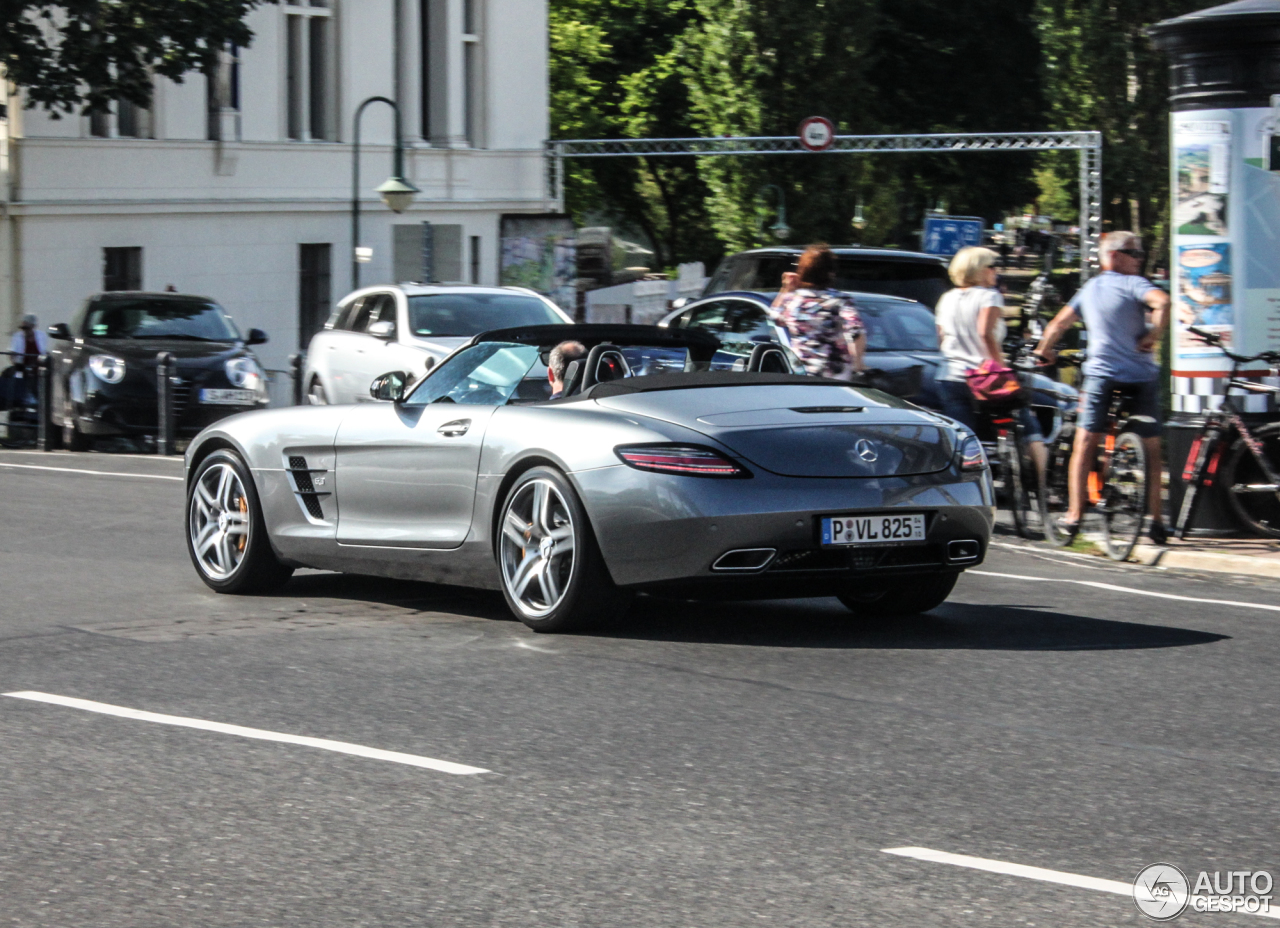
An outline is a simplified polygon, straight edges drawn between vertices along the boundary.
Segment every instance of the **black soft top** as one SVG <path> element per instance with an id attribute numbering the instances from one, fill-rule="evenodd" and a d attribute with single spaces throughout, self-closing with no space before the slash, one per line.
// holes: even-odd
<path id="1" fill-rule="evenodd" d="M 626 378 L 595 384 L 582 393 L 569 399 L 596 399 L 629 394 L 701 388 L 782 385 L 851 387 L 848 382 L 800 374 L 716 370 L 711 371 L 677 372 Z"/>

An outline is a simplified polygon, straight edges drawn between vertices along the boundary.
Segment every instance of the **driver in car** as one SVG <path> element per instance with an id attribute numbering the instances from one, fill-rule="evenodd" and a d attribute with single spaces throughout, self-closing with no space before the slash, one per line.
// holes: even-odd
<path id="1" fill-rule="evenodd" d="M 587 349 L 581 342 L 573 340 L 567 340 L 560 343 L 552 350 L 548 359 L 548 379 L 551 385 L 551 400 L 560 399 L 565 388 L 564 379 L 569 365 L 572 361 L 580 359 L 587 355 Z"/>

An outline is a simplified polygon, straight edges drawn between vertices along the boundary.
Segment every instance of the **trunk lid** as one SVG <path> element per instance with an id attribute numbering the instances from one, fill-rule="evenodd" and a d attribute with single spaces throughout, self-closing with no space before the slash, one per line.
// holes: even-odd
<path id="1" fill-rule="evenodd" d="M 954 456 L 953 431 L 939 417 L 876 392 L 847 387 L 792 385 L 766 385 L 664 391 L 607 397 L 597 400 L 604 407 L 682 425 L 714 439 L 750 463 L 780 475 L 802 477 L 889 477 L 934 473 L 948 468 Z"/>

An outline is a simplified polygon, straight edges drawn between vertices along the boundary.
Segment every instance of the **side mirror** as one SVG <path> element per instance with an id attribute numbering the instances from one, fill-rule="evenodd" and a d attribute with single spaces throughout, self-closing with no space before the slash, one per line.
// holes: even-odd
<path id="1" fill-rule="evenodd" d="M 388 320 L 380 320 L 368 325 L 366 329 L 366 333 L 374 337 L 384 339 L 391 339 L 395 333 L 395 328 L 394 323 Z"/>
<path id="2" fill-rule="evenodd" d="M 263 330 L 256 328 L 250 328 L 247 334 L 246 345 L 252 345 L 265 344 L 268 340 L 268 336 Z"/>
<path id="3" fill-rule="evenodd" d="M 73 337 L 66 323 L 57 323 L 48 327 L 46 331 L 51 338 L 59 340 L 69 340 Z"/>
<path id="4" fill-rule="evenodd" d="M 395 371 L 381 375 L 374 380 L 370 387 L 370 394 L 372 398 L 378 401 L 398 403 L 403 400 L 409 383 L 409 376 L 406 372 Z"/>

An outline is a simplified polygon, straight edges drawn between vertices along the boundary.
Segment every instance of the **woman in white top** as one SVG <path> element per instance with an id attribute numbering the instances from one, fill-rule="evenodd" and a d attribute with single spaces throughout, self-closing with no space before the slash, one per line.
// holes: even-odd
<path id="1" fill-rule="evenodd" d="M 966 373 L 988 359 L 1004 365 L 1002 345 L 1007 330 L 1003 316 L 1004 298 L 996 288 L 997 276 L 995 264 L 999 256 L 992 250 L 980 247 L 970 247 L 959 250 L 950 263 L 949 274 L 956 287 L 943 295 L 937 305 L 935 314 L 941 352 L 946 359 L 946 366 L 939 376 L 938 384 L 945 414 L 975 430 L 977 425 Z M 1019 411 L 1034 462 L 1043 471 L 1046 455 L 1038 423 L 1029 409 L 1023 408 Z"/>

